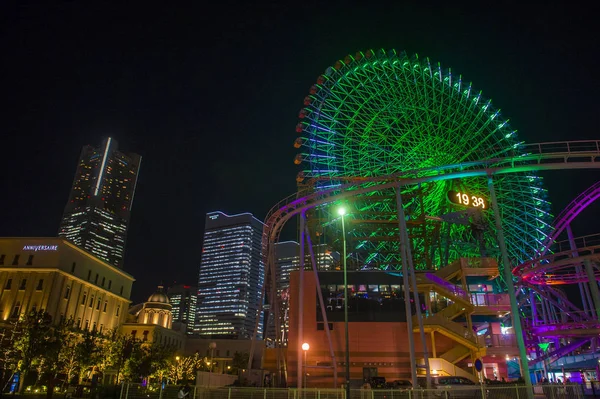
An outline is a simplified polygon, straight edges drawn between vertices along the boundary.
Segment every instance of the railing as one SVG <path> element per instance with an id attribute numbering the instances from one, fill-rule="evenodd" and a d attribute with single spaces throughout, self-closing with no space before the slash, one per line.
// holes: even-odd
<path id="1" fill-rule="evenodd" d="M 448 318 L 443 316 L 438 313 L 427 317 L 423 318 L 424 325 L 433 326 L 438 326 L 444 329 L 449 331 L 462 339 L 463 338 L 476 346 L 484 347 L 484 342 L 483 337 L 479 337 L 472 331 L 464 327 L 458 323 L 452 321 Z"/>
<path id="2" fill-rule="evenodd" d="M 570 240 L 566 240 L 560 241 L 555 243 L 550 247 L 554 253 L 559 253 L 571 251 L 576 252 L 580 248 L 582 249 L 588 247 L 596 246 L 600 245 L 600 233 L 574 238 L 575 249 L 571 249 L 571 245 Z"/>
<path id="3" fill-rule="evenodd" d="M 392 389 L 351 389 L 349 399 L 449 399 L 453 398 L 502 399 L 526 399 L 528 392 L 533 391 L 536 398 L 541 397 L 556 399 L 562 398 L 577 399 L 584 398 L 584 387 L 578 384 L 560 385 L 553 384 L 529 386 L 507 383 L 506 384 L 442 385 L 429 389 L 420 388 L 414 389 L 410 388 Z M 237 388 L 203 389 L 199 388 L 191 399 L 347 399 L 343 389 L 329 389 L 309 388 L 299 389 L 291 388 L 287 389 Z"/>
<path id="4" fill-rule="evenodd" d="M 510 306 L 510 299 L 508 294 L 470 294 L 470 302 L 475 306 L 483 306 L 487 307 L 500 306 Z"/>
<path id="5" fill-rule="evenodd" d="M 513 334 L 491 334 L 488 339 L 488 335 L 484 336 L 485 342 L 486 347 L 517 347 L 516 336 Z"/>
<path id="6" fill-rule="evenodd" d="M 465 266 L 469 268 L 493 268 L 497 269 L 498 268 L 498 264 L 496 260 L 492 258 L 463 258 L 467 261 Z"/>
<path id="7" fill-rule="evenodd" d="M 462 398 L 507 399 L 526 399 L 528 391 L 533 391 L 535 398 L 545 398 L 558 399 L 562 398 L 577 399 L 588 397 L 600 393 L 600 384 L 596 381 L 589 381 L 585 384 L 540 384 L 528 386 L 510 382 L 468 385 L 460 384 L 439 385 L 435 383 L 440 377 L 431 378 L 434 386 L 430 389 L 401 386 L 397 388 L 377 389 L 350 389 L 350 399 L 439 399 Z M 186 399 L 346 399 L 345 389 L 319 388 L 307 387 L 303 389 L 291 388 L 233 387 L 219 387 L 211 388 L 196 386 L 192 386 Z M 108 396 L 101 393 L 95 397 L 102 399 L 109 397 L 115 399 L 177 399 L 178 385 L 172 385 L 151 387 L 130 383 L 124 383 Z M 419 379 L 419 384 L 424 384 L 425 377 Z M 447 378 L 445 382 L 453 382 Z"/>
<path id="8" fill-rule="evenodd" d="M 429 364 L 430 370 L 435 370 L 439 375 L 443 375 L 463 377 L 468 379 L 472 381 L 477 381 L 477 377 L 465 370 L 446 360 L 442 358 L 429 358 Z M 424 361 L 421 361 L 422 365 L 424 368 Z"/>

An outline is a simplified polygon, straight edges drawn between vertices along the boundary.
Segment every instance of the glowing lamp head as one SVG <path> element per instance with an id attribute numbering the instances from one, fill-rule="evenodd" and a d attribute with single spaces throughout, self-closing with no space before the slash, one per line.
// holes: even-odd
<path id="1" fill-rule="evenodd" d="M 302 350 L 307 351 L 308 351 L 310 347 L 308 343 L 303 343 L 302 346 Z"/>
<path id="2" fill-rule="evenodd" d="M 176 361 L 179 361 L 181 359 L 179 358 L 181 357 L 177 356 L 175 357 Z"/>
<path id="3" fill-rule="evenodd" d="M 346 213 L 346 209 L 343 207 L 342 207 L 338 209 L 338 213 L 340 216 L 344 216 Z"/>

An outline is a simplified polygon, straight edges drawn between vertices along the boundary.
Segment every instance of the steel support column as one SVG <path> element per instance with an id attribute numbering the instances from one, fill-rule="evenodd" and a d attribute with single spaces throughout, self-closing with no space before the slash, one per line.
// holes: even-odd
<path id="1" fill-rule="evenodd" d="M 494 213 L 498 242 L 502 256 L 503 269 L 505 281 L 509 293 L 515 293 L 513 281 L 513 277 L 509 260 L 503 232 L 502 223 L 494 187 L 492 175 L 488 175 L 488 188 L 489 188 L 492 206 Z M 519 350 L 520 356 L 521 369 L 526 386 L 531 386 L 531 381 L 528 362 L 527 355 L 516 295 L 510 294 L 511 316 Z M 534 399 L 533 390 L 527 388 L 527 399 Z"/>
<path id="2" fill-rule="evenodd" d="M 298 330 L 297 334 L 298 338 L 297 345 L 297 388 L 301 391 L 303 384 L 303 361 L 302 352 L 303 354 L 302 346 L 304 338 L 303 335 L 303 319 L 304 315 L 303 311 L 304 275 L 305 253 L 305 230 L 306 212 L 303 210 L 300 215 L 300 226 L 299 230 L 300 236 L 299 270 L 298 297 Z"/>
<path id="3" fill-rule="evenodd" d="M 311 259 L 312 267 L 315 278 L 316 283 L 316 287 L 319 304 L 321 308 L 321 313 L 323 318 L 324 326 L 329 347 L 330 355 L 332 360 L 332 364 L 334 377 L 334 383 L 333 388 L 337 388 L 337 381 L 338 377 L 337 372 L 337 363 L 334 350 L 326 312 L 326 306 L 325 308 L 322 292 L 320 288 L 320 284 L 314 251 L 308 228 L 309 227 L 305 227 L 306 238 Z"/>
<path id="4" fill-rule="evenodd" d="M 409 354 L 411 366 L 411 373 L 413 388 L 418 389 L 416 365 L 416 358 L 412 320 L 412 310 L 410 304 L 410 287 L 408 273 L 408 262 L 406 258 L 406 245 L 407 245 L 405 232 L 406 228 L 406 224 L 400 221 L 405 221 L 400 187 L 396 187 L 396 197 L 399 233 L 400 246 L 401 250 L 403 284 L 406 316 L 408 337 Z"/>
<path id="5" fill-rule="evenodd" d="M 588 280 L 589 285 L 592 296 L 593 303 L 596 311 L 596 316 L 600 321 L 600 294 L 597 280 L 596 280 L 592 262 L 588 259 L 584 259 L 585 269 L 587 274 Z"/>

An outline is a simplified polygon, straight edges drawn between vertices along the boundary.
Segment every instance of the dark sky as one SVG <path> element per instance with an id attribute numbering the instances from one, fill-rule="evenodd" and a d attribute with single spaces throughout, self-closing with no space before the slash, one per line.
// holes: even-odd
<path id="1" fill-rule="evenodd" d="M 121 150 L 139 153 L 143 158 L 130 227 L 125 267 L 135 278 L 133 301 L 145 299 L 161 281 L 196 283 L 206 211 L 221 210 L 228 213 L 251 212 L 262 220 L 272 205 L 295 190 L 294 139 L 298 113 L 311 85 L 330 64 L 356 51 L 379 48 L 404 50 L 441 63 L 483 92 L 519 132 L 520 139 L 528 143 L 600 138 L 597 12 L 574 1 L 541 6 L 480 2 L 478 8 L 446 2 L 364 2 L 357 7 L 348 2 L 215 2 L 209 5 L 152 7 L 150 2 L 55 1 L 51 2 L 5 1 L 0 5 L 1 87 L 2 91 L 0 177 L 0 236 L 55 236 L 72 181 L 80 148 L 87 143 L 97 145 L 109 135 L 118 140 Z M 597 171 L 544 172 L 555 215 L 580 192 L 599 179 Z M 587 210 L 574 225 L 575 235 L 597 233 L 598 206 Z"/>

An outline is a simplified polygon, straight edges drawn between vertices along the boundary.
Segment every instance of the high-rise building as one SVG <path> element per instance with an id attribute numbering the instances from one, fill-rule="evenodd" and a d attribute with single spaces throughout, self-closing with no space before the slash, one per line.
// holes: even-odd
<path id="1" fill-rule="evenodd" d="M 280 325 L 283 345 L 287 345 L 289 304 L 290 277 L 290 273 L 299 269 L 300 259 L 300 244 L 295 241 L 283 241 L 275 244 L 274 248 L 275 254 L 276 280 L 276 291 L 279 298 L 279 303 Z M 336 252 L 332 252 L 329 246 L 325 244 L 313 245 L 313 252 L 317 269 L 319 271 L 330 271 L 338 269 L 339 261 L 339 254 Z M 275 325 L 273 317 L 274 315 L 273 309 L 269 306 L 270 311 L 266 334 L 269 339 L 274 339 L 275 335 Z M 312 260 L 308 249 L 305 253 L 305 270 L 312 270 Z"/>
<path id="2" fill-rule="evenodd" d="M 279 315 L 281 335 L 283 344 L 286 345 L 287 341 L 288 326 L 289 286 L 290 273 L 295 270 L 298 270 L 300 261 L 300 246 L 298 242 L 294 241 L 283 241 L 275 244 L 274 248 L 276 273 L 276 291 L 279 298 Z M 275 334 L 274 309 L 269 305 L 270 312 L 268 323 L 268 327 L 265 327 L 266 330 L 267 340 L 275 340 Z M 306 266 L 310 265 L 308 262 Z"/>
<path id="3" fill-rule="evenodd" d="M 93 254 L 102 260 L 119 267 L 123 265 L 126 238 L 141 159 L 137 154 L 120 152 L 116 141 L 110 137 L 103 142 L 102 147 L 84 146 L 81 153 L 67 204 L 64 211 L 58 235 Z"/>
<path id="4" fill-rule="evenodd" d="M 172 306 L 172 312 L 173 322 L 186 323 L 187 333 L 192 334 L 196 318 L 197 308 L 197 297 L 198 291 L 196 286 L 177 284 L 168 288 L 167 295 Z"/>
<path id="5" fill-rule="evenodd" d="M 262 258 L 262 239 L 263 223 L 249 213 L 228 215 L 219 211 L 207 213 L 201 263 L 199 272 L 198 295 L 198 317 L 194 332 L 202 337 L 251 339 L 256 328 L 257 336 L 262 339 L 263 315 L 258 313 L 264 279 L 264 266 Z"/>

